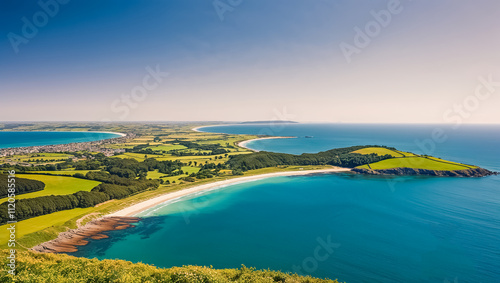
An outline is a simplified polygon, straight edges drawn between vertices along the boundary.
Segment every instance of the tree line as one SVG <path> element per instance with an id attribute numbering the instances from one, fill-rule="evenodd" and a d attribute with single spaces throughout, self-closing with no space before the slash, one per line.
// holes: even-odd
<path id="1" fill-rule="evenodd" d="M 41 181 L 22 178 L 16 177 L 15 180 L 15 190 L 17 195 L 34 192 L 42 190 L 45 188 L 45 184 Z M 8 197 L 8 175 L 4 174 L 0 174 L 0 198 Z"/>
<path id="2" fill-rule="evenodd" d="M 370 154 L 365 154 L 353 153 L 351 152 L 368 147 L 385 147 L 383 146 L 371 146 L 356 146 L 334 149 L 322 152 L 312 154 L 308 153 L 297 155 L 283 153 L 267 152 L 263 151 L 250 154 L 238 155 L 229 156 L 231 157 L 226 163 L 228 167 L 236 172 L 258 169 L 268 167 L 274 167 L 280 165 L 330 165 L 350 168 L 387 159 L 393 157 L 390 155 L 378 155 L 374 153 Z M 386 147 L 384 148 L 395 149 L 390 147 Z"/>
<path id="3" fill-rule="evenodd" d="M 9 202 L 0 203 L 0 225 L 6 224 L 10 220 L 20 221 L 34 217 L 70 209 L 91 207 L 103 202 L 113 199 L 121 199 L 146 190 L 159 188 L 160 182 L 157 180 L 133 180 L 117 177 L 121 179 L 112 178 L 105 181 L 111 181 L 119 184 L 109 183 L 103 183 L 93 188 L 90 192 L 82 191 L 67 195 L 54 195 L 16 200 L 15 205 L 15 219 L 10 219 L 7 207 Z"/>

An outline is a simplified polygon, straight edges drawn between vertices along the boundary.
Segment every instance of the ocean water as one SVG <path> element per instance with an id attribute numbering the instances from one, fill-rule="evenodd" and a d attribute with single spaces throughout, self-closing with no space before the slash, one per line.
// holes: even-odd
<path id="1" fill-rule="evenodd" d="M 73 255 L 88 257 L 124 259 L 164 267 L 187 265 L 211 265 L 217 268 L 230 268 L 242 265 L 294 272 L 320 277 L 336 278 L 348 282 L 500 282 L 500 176 L 491 176 L 482 178 L 414 177 L 406 176 L 382 177 L 343 173 L 308 176 L 277 177 L 223 187 L 209 192 L 186 197 L 155 207 L 140 214 L 144 219 L 135 228 L 109 232 L 111 238 L 93 241 Z M 278 134 L 285 136 L 315 136 L 311 138 L 271 140 L 255 142 L 250 146 L 260 149 L 295 153 L 320 151 L 335 147 L 362 144 L 383 144 L 395 146 L 399 149 L 419 152 L 415 141 L 431 138 L 436 126 L 354 125 L 351 129 L 346 125 L 288 125 Z M 458 161 L 480 165 L 492 170 L 500 170 L 498 162 L 500 138 L 498 126 L 479 126 L 451 129 L 446 132 L 448 139 L 435 145 L 434 155 Z M 257 133 L 264 125 L 206 127 L 204 131 L 235 133 Z"/>
<path id="2" fill-rule="evenodd" d="M 112 133 L 98 132 L 80 132 L 58 131 L 0 131 L 0 148 L 9 148 L 33 146 L 55 145 L 79 142 L 88 142 L 119 137 L 120 135 Z"/>

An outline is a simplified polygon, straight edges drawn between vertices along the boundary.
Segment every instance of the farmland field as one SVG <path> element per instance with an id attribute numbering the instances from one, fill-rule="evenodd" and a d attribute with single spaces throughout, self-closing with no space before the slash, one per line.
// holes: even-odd
<path id="1" fill-rule="evenodd" d="M 39 191 L 20 195 L 16 196 L 16 199 L 20 199 L 31 198 L 49 195 L 61 195 L 72 194 L 79 191 L 89 191 L 96 186 L 100 184 L 100 182 L 96 181 L 74 178 L 73 177 L 59 176 L 38 175 L 32 174 L 16 174 L 16 177 L 41 181 L 46 184 L 44 190 Z M 5 198 L 0 199 L 0 203 L 4 202 L 7 199 Z"/>
<path id="2" fill-rule="evenodd" d="M 475 167 L 450 162 L 442 161 L 439 159 L 434 158 L 434 159 L 423 157 L 405 157 L 403 158 L 393 158 L 384 160 L 366 165 L 358 166 L 357 168 L 378 170 L 379 169 L 404 168 L 415 168 L 431 170 L 463 170 Z"/>

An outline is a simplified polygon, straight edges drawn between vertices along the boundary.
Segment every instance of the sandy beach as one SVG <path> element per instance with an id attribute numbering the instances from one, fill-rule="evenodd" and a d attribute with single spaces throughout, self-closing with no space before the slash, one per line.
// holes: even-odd
<path id="1" fill-rule="evenodd" d="M 273 139 L 293 138 L 297 138 L 298 137 L 291 136 L 277 136 L 273 137 L 265 137 L 253 139 L 242 141 L 237 143 L 237 146 L 250 150 L 256 152 L 258 152 L 258 150 L 252 149 L 246 146 L 249 142 L 256 141 L 256 140 Z M 207 127 L 212 127 L 210 126 L 201 126 L 190 129 L 193 131 L 200 132 L 202 132 L 198 129 L 202 128 Z M 220 125 L 211 125 L 214 126 L 222 126 Z"/>
<path id="2" fill-rule="evenodd" d="M 225 125 L 220 125 L 220 124 L 218 125 L 211 125 L 199 126 L 191 129 L 192 131 L 199 132 L 203 132 L 198 129 L 206 127 L 219 126 L 223 126 Z"/>
<path id="3" fill-rule="evenodd" d="M 120 136 L 123 137 L 127 136 L 127 134 L 117 132 L 113 132 L 99 131 L 90 131 L 93 133 L 102 133 L 115 134 Z"/>
<path id="4" fill-rule="evenodd" d="M 250 150 L 256 152 L 258 152 L 259 151 L 248 147 L 247 148 L 247 144 L 253 141 L 271 139 L 285 139 L 292 138 L 296 138 L 298 137 L 288 136 L 278 136 L 274 137 L 266 137 L 253 139 L 242 141 L 237 143 L 237 146 Z"/>
<path id="5" fill-rule="evenodd" d="M 189 188 L 169 193 L 141 202 L 91 221 L 85 225 L 59 234 L 57 238 L 53 240 L 39 244 L 31 249 L 38 252 L 59 253 L 76 252 L 79 246 L 87 245 L 89 239 L 101 239 L 109 237 L 102 232 L 114 230 L 120 230 L 134 227 L 130 224 L 140 221 L 141 219 L 133 216 L 143 211 L 169 201 L 200 192 L 221 188 L 230 185 L 263 179 L 271 177 L 284 176 L 296 176 L 314 174 L 321 174 L 352 171 L 351 169 L 336 167 L 335 168 L 314 170 L 309 170 L 289 171 L 272 173 L 236 178 L 199 185 Z"/>
<path id="6" fill-rule="evenodd" d="M 196 186 L 178 191 L 173 192 L 156 197 L 131 206 L 108 215 L 114 217 L 126 217 L 133 216 L 145 210 L 161 204 L 161 203 L 199 192 L 214 189 L 233 184 L 258 180 L 271 177 L 282 176 L 292 176 L 339 172 L 346 172 L 352 170 L 347 168 L 333 168 L 329 169 L 296 171 L 278 172 L 245 177 L 235 178 Z"/>

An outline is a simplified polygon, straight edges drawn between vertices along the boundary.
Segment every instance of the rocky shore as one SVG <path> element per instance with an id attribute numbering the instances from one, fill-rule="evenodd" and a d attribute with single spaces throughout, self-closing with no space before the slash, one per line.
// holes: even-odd
<path id="1" fill-rule="evenodd" d="M 382 175 L 418 175 L 439 176 L 462 177 L 482 177 L 492 175 L 497 175 L 499 172 L 493 172 L 483 168 L 474 168 L 462 170 L 431 170 L 411 168 L 396 168 L 375 170 L 355 168 L 351 171 L 363 174 Z"/>
<path id="2" fill-rule="evenodd" d="M 77 246 L 82 246 L 87 244 L 89 239 L 103 239 L 109 237 L 101 232 L 116 230 L 121 230 L 134 226 L 129 223 L 139 222 L 140 218 L 134 217 L 104 217 L 92 221 L 81 227 L 63 232 L 59 234 L 58 238 L 41 244 L 34 247 L 31 250 L 39 252 L 60 253 L 76 252 L 78 250 Z"/>

